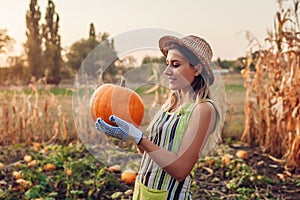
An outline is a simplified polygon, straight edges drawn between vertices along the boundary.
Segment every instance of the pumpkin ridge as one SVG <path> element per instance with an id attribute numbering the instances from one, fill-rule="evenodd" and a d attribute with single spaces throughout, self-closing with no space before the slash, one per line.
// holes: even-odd
<path id="1" fill-rule="evenodd" d="M 108 116 L 105 111 L 107 109 L 110 109 L 106 107 L 110 105 L 107 104 L 107 101 L 109 101 L 109 99 L 105 97 L 107 97 L 108 94 L 109 96 L 110 91 L 110 87 L 107 86 L 109 85 L 102 85 L 104 86 L 100 86 L 99 91 L 97 93 L 96 98 L 94 102 L 94 109 L 96 113 L 96 114 L 95 118 L 97 118 L 99 116 L 104 119 Z M 97 119 L 93 119 L 95 120 Z"/>
<path id="2" fill-rule="evenodd" d="M 114 92 L 112 96 L 112 113 L 123 119 L 125 119 L 129 122 L 132 123 L 134 122 L 130 115 L 130 98 L 132 94 L 132 91 L 127 88 L 116 86 Z M 123 102 L 124 105 L 123 105 L 117 102 Z M 127 105 L 129 106 L 126 106 Z"/>
<path id="3" fill-rule="evenodd" d="M 136 93 L 132 93 L 132 94 L 129 101 L 129 113 L 131 118 L 135 120 L 133 120 L 135 126 L 139 126 L 141 124 L 144 114 L 144 106 L 142 102 L 142 99 Z"/>
<path id="4" fill-rule="evenodd" d="M 103 116 L 104 119 L 109 119 L 109 118 L 112 114 L 111 109 L 112 111 L 112 106 L 111 101 L 112 95 L 115 89 L 114 87 L 107 87 L 103 92 L 103 93 L 100 100 L 101 102 L 101 104 L 99 104 L 100 109 L 99 110 L 98 116 L 104 115 Z M 111 125 L 115 125 L 110 121 L 108 120 L 104 120 Z"/>

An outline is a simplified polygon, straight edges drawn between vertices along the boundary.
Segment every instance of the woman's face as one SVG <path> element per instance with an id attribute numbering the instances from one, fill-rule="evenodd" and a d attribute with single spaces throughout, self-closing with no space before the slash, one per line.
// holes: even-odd
<path id="1" fill-rule="evenodd" d="M 189 61 L 184 58 L 180 52 L 176 49 L 173 49 L 169 50 L 166 58 L 166 62 L 167 66 L 164 72 L 164 73 L 167 77 L 169 81 L 169 88 L 172 90 L 181 90 L 184 92 L 186 92 L 190 89 L 191 85 L 195 78 L 196 69 L 194 67 L 190 65 Z"/>

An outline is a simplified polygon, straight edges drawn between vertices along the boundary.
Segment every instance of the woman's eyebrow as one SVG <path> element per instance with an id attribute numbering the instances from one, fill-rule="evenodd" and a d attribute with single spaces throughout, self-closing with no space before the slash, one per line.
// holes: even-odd
<path id="1" fill-rule="evenodd" d="M 182 62 L 180 60 L 174 59 L 172 60 L 169 61 L 171 62 Z M 167 62 L 168 62 L 167 58 L 166 61 Z"/>

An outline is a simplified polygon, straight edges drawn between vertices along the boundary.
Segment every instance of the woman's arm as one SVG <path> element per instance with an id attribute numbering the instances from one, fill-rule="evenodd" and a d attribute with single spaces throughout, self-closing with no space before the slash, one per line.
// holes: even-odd
<path id="1" fill-rule="evenodd" d="M 145 150 L 141 145 L 136 145 L 140 153 L 143 154 Z M 143 138 L 144 140 L 144 137 Z"/>
<path id="2" fill-rule="evenodd" d="M 180 181 L 184 180 L 185 177 L 189 175 L 190 171 L 193 169 L 194 165 L 197 161 L 201 148 L 205 141 L 207 136 L 214 127 L 215 119 L 215 109 L 209 102 L 203 102 L 198 104 L 192 112 L 188 125 L 187 129 L 184 136 L 181 144 L 177 153 L 170 152 L 154 144 L 149 140 L 147 138 L 143 138 L 140 144 L 138 145 L 142 150 L 146 151 L 153 160 L 168 173 L 177 180 Z"/>

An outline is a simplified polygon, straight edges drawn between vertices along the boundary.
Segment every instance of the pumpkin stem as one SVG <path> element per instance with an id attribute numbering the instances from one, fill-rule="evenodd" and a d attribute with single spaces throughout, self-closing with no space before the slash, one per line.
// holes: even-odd
<path id="1" fill-rule="evenodd" d="M 121 76 L 120 86 L 122 87 L 126 87 L 126 78 L 123 76 Z"/>

